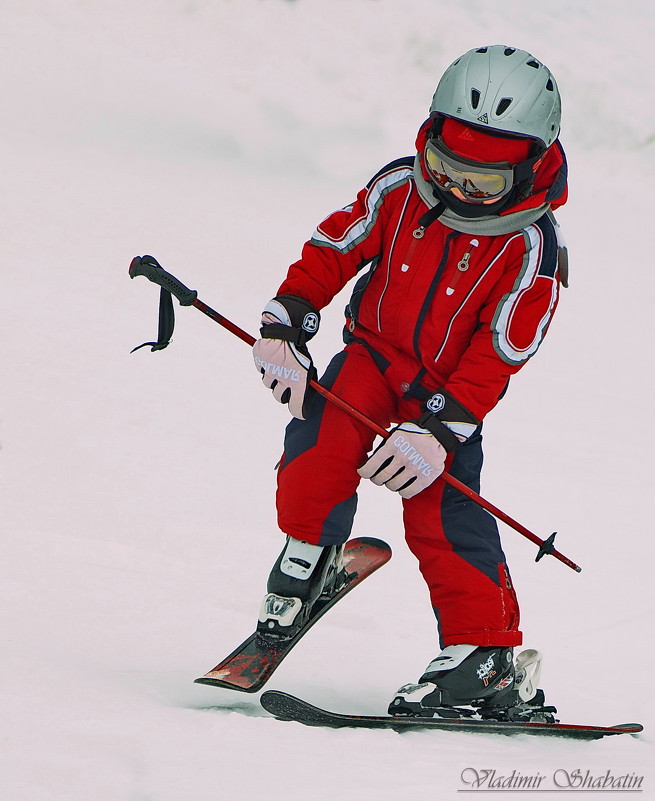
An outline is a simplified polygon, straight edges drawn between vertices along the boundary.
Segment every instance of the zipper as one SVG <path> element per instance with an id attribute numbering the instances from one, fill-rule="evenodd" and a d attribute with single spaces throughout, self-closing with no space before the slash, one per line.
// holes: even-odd
<path id="1" fill-rule="evenodd" d="M 443 250 L 441 259 L 433 278 L 417 318 L 413 339 L 414 351 L 420 362 L 422 357 L 419 345 L 419 341 L 422 327 L 437 290 L 438 285 L 441 279 L 450 255 L 451 246 L 451 242 L 462 234 L 455 231 L 450 231 L 447 235 L 444 242 Z"/>
<path id="2" fill-rule="evenodd" d="M 383 300 L 390 282 L 391 272 L 391 263 L 397 239 L 412 191 L 412 184 L 410 180 L 408 186 L 408 190 L 399 218 L 386 260 L 387 265 L 386 280 L 377 305 L 377 327 L 379 332 L 382 332 L 382 327 L 381 310 Z"/>
<path id="3" fill-rule="evenodd" d="M 479 241 L 473 238 L 470 242 L 469 248 L 463 255 L 457 265 L 457 271 L 450 282 L 450 284 L 446 289 L 446 294 L 450 296 L 450 295 L 454 294 L 456 288 L 463 274 L 468 271 L 471 255 L 475 247 L 479 246 Z"/>
<path id="4" fill-rule="evenodd" d="M 424 236 L 425 232 L 425 228 L 422 224 L 412 232 L 413 239 L 408 249 L 401 267 L 401 272 L 406 272 L 409 270 L 414 252 L 419 242 Z"/>

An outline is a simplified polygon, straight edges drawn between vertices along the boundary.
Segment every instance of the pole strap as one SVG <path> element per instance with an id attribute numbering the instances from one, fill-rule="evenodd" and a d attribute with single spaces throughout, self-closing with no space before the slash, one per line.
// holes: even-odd
<path id="1" fill-rule="evenodd" d="M 175 318 L 171 292 L 161 286 L 160 291 L 159 307 L 158 328 L 157 340 L 154 342 L 146 342 L 132 349 L 131 353 L 147 346 L 151 346 L 151 352 L 165 349 L 170 343 L 174 329 L 175 322 Z"/>

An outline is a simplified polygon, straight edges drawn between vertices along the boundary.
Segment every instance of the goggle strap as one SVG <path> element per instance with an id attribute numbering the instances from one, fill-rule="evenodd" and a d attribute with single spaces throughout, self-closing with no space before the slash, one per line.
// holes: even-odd
<path id="1" fill-rule="evenodd" d="M 534 176 L 535 166 L 542 157 L 543 153 L 540 153 L 514 166 L 514 171 L 515 185 L 527 179 L 532 179 Z"/>

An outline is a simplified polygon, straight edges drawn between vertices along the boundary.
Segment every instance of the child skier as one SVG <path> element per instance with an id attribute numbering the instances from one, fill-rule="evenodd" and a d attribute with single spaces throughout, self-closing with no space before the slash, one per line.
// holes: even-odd
<path id="1" fill-rule="evenodd" d="M 286 543 L 271 573 L 258 624 L 262 637 L 291 637 L 305 621 L 318 595 L 332 592 L 344 576 L 339 554 L 351 531 L 362 477 L 401 495 L 406 539 L 428 586 L 439 629 L 441 652 L 428 666 L 417 684 L 401 688 L 390 706 L 391 714 L 456 715 L 463 704 L 481 707 L 486 716 L 499 715 L 519 699 L 512 648 L 521 644 L 518 604 L 493 517 L 437 477 L 445 470 L 478 492 L 482 457 L 482 421 L 506 391 L 509 379 L 538 351 L 557 305 L 560 282 L 566 283 L 552 210 L 567 201 L 567 163 L 559 141 L 560 99 L 555 79 L 542 63 L 525 51 L 498 45 L 470 50 L 447 69 L 437 87 L 427 120 L 419 129 L 415 156 L 396 160 L 379 171 L 352 203 L 322 221 L 262 315 L 261 337 L 254 346 L 255 364 L 278 401 L 288 404 L 294 419 L 288 424 L 278 476 L 277 512 Z M 385 429 L 394 423 L 391 435 L 371 453 L 375 433 L 307 388 L 315 373 L 307 344 L 319 328 L 320 312 L 350 279 L 361 272 L 346 310 L 345 348 L 333 358 L 320 382 Z"/>

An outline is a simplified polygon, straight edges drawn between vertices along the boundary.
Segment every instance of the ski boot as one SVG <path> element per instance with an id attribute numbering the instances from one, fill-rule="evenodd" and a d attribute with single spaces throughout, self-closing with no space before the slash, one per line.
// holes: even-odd
<path id="1" fill-rule="evenodd" d="M 389 706 L 389 714 L 452 718 L 474 716 L 476 703 L 490 705 L 494 701 L 500 701 L 510 693 L 514 685 L 513 649 L 508 647 L 483 647 L 463 644 L 446 647 L 428 666 L 417 684 L 407 684 L 400 688 Z"/>
<path id="2" fill-rule="evenodd" d="M 261 606 L 257 628 L 258 634 L 270 644 L 280 643 L 293 638 L 306 623 L 315 604 L 330 598 L 346 583 L 347 576 L 342 557 L 343 546 L 317 546 L 287 536 L 286 543 L 269 576 L 266 595 Z"/>
<path id="3" fill-rule="evenodd" d="M 544 706 L 543 692 L 535 687 L 540 672 L 540 654 L 536 651 L 524 651 L 519 656 L 515 667 L 513 660 L 513 649 L 508 647 L 481 647 L 470 645 L 453 645 L 446 648 L 428 666 L 417 684 L 409 684 L 400 688 L 389 706 L 389 715 L 453 718 L 477 717 L 502 721 L 524 721 L 555 722 L 551 714 L 556 709 Z"/>

